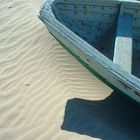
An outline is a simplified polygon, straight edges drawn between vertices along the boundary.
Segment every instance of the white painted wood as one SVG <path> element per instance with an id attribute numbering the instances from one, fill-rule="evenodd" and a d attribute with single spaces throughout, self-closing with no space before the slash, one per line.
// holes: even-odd
<path id="1" fill-rule="evenodd" d="M 132 40 L 133 42 L 132 33 L 132 15 L 130 14 L 122 14 L 124 15 L 119 15 L 118 20 L 117 30 L 117 34 L 115 42 L 114 57 L 113 62 L 117 64 L 124 70 L 130 73 L 131 73 L 132 69 Z"/>
<path id="2" fill-rule="evenodd" d="M 131 73 L 132 67 L 132 38 L 122 37 L 117 37 L 115 43 L 115 47 L 114 58 L 113 62 L 119 65 L 122 69 L 127 71 L 127 72 Z"/>

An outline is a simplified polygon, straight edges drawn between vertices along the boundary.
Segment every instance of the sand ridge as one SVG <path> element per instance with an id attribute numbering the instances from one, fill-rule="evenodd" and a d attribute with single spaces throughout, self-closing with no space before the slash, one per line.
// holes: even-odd
<path id="1" fill-rule="evenodd" d="M 135 135 L 140 127 L 136 124 L 137 131 L 130 133 L 130 129 L 126 129 L 131 126 L 130 119 L 134 125 L 138 118 L 139 112 L 137 108 L 121 96 L 115 93 L 112 94 L 113 90 L 107 86 L 94 76 L 74 58 L 62 48 L 62 47 L 52 36 L 48 31 L 42 22 L 38 19 L 37 14 L 42 0 L 0 0 L 0 140 L 30 140 L 34 139 L 45 140 L 64 140 L 68 139 L 72 140 L 81 139 L 79 140 L 102 139 L 137 139 L 140 135 Z M 127 121 L 123 124 L 123 121 L 126 113 L 130 116 Z M 125 107 L 129 107 L 130 111 L 124 112 Z M 123 125 L 124 129 L 120 129 Z"/>

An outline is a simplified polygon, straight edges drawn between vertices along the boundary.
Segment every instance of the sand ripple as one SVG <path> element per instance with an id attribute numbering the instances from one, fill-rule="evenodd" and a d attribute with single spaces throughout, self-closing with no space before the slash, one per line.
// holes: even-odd
<path id="1" fill-rule="evenodd" d="M 24 140 L 30 140 L 34 139 L 45 140 L 63 140 L 70 139 L 74 140 L 79 139 L 83 140 L 94 139 L 128 139 L 138 139 L 140 135 L 136 133 L 140 130 L 140 125 L 134 125 L 137 120 L 136 124 L 140 124 L 138 117 L 140 113 L 137 108 L 124 98 L 116 93 L 110 94 L 114 91 L 108 87 L 89 72 L 76 60 L 62 48 L 60 44 L 51 36 L 41 21 L 37 18 L 37 14 L 41 1 L 37 0 L 0 0 L 0 140 L 13 140 L 17 139 Z M 131 131 L 131 126 L 133 130 L 137 128 L 137 131 Z M 124 120 L 128 113 L 128 119 Z M 130 111 L 126 111 L 129 107 Z"/>

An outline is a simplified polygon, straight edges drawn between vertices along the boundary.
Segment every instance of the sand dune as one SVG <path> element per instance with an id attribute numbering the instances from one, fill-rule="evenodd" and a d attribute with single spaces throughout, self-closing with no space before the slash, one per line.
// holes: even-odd
<path id="1" fill-rule="evenodd" d="M 140 112 L 138 108 L 126 99 L 108 87 L 93 75 L 76 60 L 62 48 L 62 46 L 51 36 L 46 28 L 38 18 L 37 14 L 42 0 L 0 0 L 0 140 L 36 140 L 34 139 L 43 140 L 75 140 L 79 139 L 82 140 L 99 139 L 110 140 L 114 139 L 133 140 L 140 138 L 139 132 L 140 128 L 140 123 L 139 118 Z"/>

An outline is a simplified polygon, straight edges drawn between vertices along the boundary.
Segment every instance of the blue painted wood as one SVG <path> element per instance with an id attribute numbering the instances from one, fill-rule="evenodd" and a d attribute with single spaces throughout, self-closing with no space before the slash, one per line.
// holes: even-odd
<path id="1" fill-rule="evenodd" d="M 132 66 L 134 75 L 127 72 L 118 66 L 117 64 L 113 63 L 113 51 L 112 49 L 115 43 L 115 39 L 117 24 L 117 18 L 119 14 L 127 13 L 131 13 L 133 16 L 133 27 L 132 25 L 133 33 L 133 52 L 136 52 L 137 56 L 133 58 L 133 61 L 139 57 L 140 39 L 140 34 L 138 31 L 140 27 L 140 16 L 139 12 L 140 2 L 133 1 L 129 0 L 85 0 L 87 1 L 79 0 L 45 0 L 41 8 L 39 17 L 46 25 L 50 32 L 72 52 L 83 61 L 92 69 L 93 69 L 100 75 L 110 83 L 119 89 L 125 94 L 140 104 L 140 79 L 138 78 L 139 74 L 137 67 Z"/>
<path id="2" fill-rule="evenodd" d="M 124 13 L 123 15 L 119 15 L 118 19 L 117 32 L 117 36 L 128 37 L 128 38 L 132 38 L 132 33 L 133 35 L 132 30 L 132 23 L 133 15 L 129 13 Z"/>

